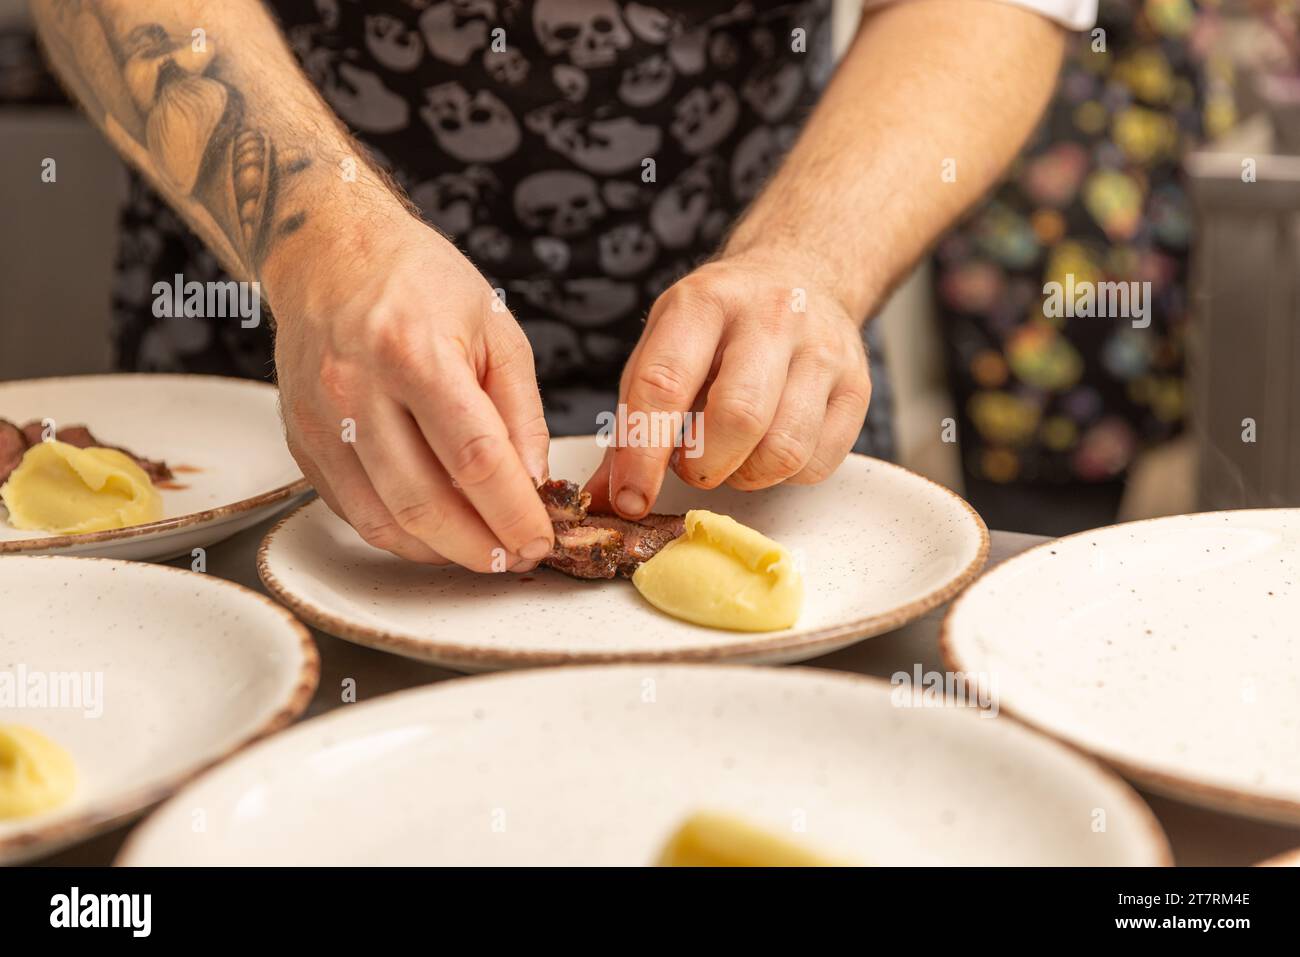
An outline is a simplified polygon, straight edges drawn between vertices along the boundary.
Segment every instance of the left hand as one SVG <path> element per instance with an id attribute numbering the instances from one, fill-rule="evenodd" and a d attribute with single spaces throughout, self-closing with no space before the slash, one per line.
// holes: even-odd
<path id="1" fill-rule="evenodd" d="M 671 460 L 678 475 L 691 486 L 708 490 L 725 483 L 742 490 L 757 490 L 786 481 L 809 485 L 826 479 L 847 455 L 858 437 L 872 395 L 867 360 L 858 322 L 828 288 L 813 281 L 817 270 L 800 267 L 797 257 L 771 252 L 750 251 L 709 262 L 674 284 L 655 303 L 620 381 L 620 400 L 629 416 L 704 410 L 699 456 L 691 457 L 663 444 L 611 449 L 588 485 L 596 508 L 611 506 L 626 518 L 639 518 L 652 508 Z"/>

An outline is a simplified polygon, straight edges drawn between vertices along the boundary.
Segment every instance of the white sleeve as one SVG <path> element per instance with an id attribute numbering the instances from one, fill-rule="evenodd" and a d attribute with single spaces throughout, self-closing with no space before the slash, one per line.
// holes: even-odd
<path id="1" fill-rule="evenodd" d="M 1072 30 L 1083 31 L 1092 27 L 1096 21 L 1099 0 L 998 0 L 1031 10 Z M 863 11 L 891 3 L 906 2 L 908 0 L 862 0 Z"/>

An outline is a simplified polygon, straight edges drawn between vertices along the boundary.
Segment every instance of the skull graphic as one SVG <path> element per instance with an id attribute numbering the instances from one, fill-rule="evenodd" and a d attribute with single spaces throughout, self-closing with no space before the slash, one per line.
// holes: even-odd
<path id="1" fill-rule="evenodd" d="M 562 323 L 547 319 L 522 319 L 520 324 L 533 348 L 537 377 L 543 381 L 563 376 L 580 367 L 584 359 L 577 333 Z"/>
<path id="2" fill-rule="evenodd" d="M 597 242 L 599 263 L 603 272 L 617 278 L 626 278 L 642 272 L 652 264 L 658 253 L 657 244 L 652 234 L 638 223 L 627 223 L 615 227 L 599 237 Z"/>
<path id="3" fill-rule="evenodd" d="M 420 109 L 421 116 L 432 131 L 442 149 L 454 158 L 469 162 L 493 162 L 504 158 L 514 152 L 520 144 L 521 133 L 514 117 L 498 97 L 484 89 L 471 94 L 456 82 L 448 82 L 425 90 L 426 105 Z"/>
<path id="4" fill-rule="evenodd" d="M 517 186 L 514 196 L 514 206 L 521 222 L 529 229 L 548 232 L 551 236 L 570 237 L 588 232 L 594 224 L 605 215 L 605 208 L 599 196 L 597 185 L 592 177 L 576 171 L 549 170 L 527 176 Z"/>
<path id="5" fill-rule="evenodd" d="M 677 102 L 671 132 L 686 152 L 692 155 L 699 155 L 713 149 L 732 132 L 739 116 L 739 104 L 735 92 L 725 83 L 717 82 L 708 87 L 701 86 L 693 89 Z"/>
<path id="6" fill-rule="evenodd" d="M 537 0 L 533 12 L 535 30 L 545 52 L 550 56 L 566 55 L 574 65 L 584 68 L 596 68 L 612 65 L 620 51 L 631 47 L 632 37 L 622 18 L 615 0 Z"/>

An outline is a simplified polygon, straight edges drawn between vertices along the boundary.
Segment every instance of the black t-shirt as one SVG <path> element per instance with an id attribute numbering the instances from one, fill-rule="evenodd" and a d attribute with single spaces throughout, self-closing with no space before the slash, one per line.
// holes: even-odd
<path id="1" fill-rule="evenodd" d="M 656 296 L 715 251 L 726 230 L 762 185 L 796 135 L 831 72 L 830 1 L 700 0 L 653 4 L 587 0 L 273 0 L 271 6 L 301 64 L 324 98 L 433 224 L 453 238 L 505 298 L 533 345 L 548 418 L 556 434 L 594 431 L 596 412 L 613 407 L 619 374 Z M 123 215 L 114 313 L 116 354 L 122 368 L 267 376 L 271 373 L 271 332 L 220 320 L 162 319 L 152 316 L 152 283 L 181 273 L 188 282 L 222 278 L 218 263 L 142 181 L 134 177 Z M 884 367 L 873 358 L 873 410 L 858 449 L 888 456 L 890 440 Z"/>

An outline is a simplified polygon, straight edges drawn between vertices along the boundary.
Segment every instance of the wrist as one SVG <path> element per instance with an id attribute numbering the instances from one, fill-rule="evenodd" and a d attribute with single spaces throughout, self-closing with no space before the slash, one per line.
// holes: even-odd
<path id="1" fill-rule="evenodd" d="M 821 290 L 835 301 L 855 324 L 862 325 L 880 305 L 881 289 L 874 279 L 869 261 L 859 263 L 844 255 L 844 250 L 824 250 L 794 234 L 788 227 L 769 229 L 752 229 L 742 222 L 721 250 L 721 258 L 750 263 L 766 271 L 780 270 L 784 276 L 805 277 L 804 282 Z"/>
<path id="2" fill-rule="evenodd" d="M 359 264 L 385 261 L 386 251 L 413 227 L 423 227 L 394 194 L 372 195 L 359 204 L 356 197 L 333 197 L 312 207 L 293 230 L 280 234 L 261 260 L 257 275 L 264 297 L 280 325 L 324 314 L 344 296 L 355 290 Z"/>

